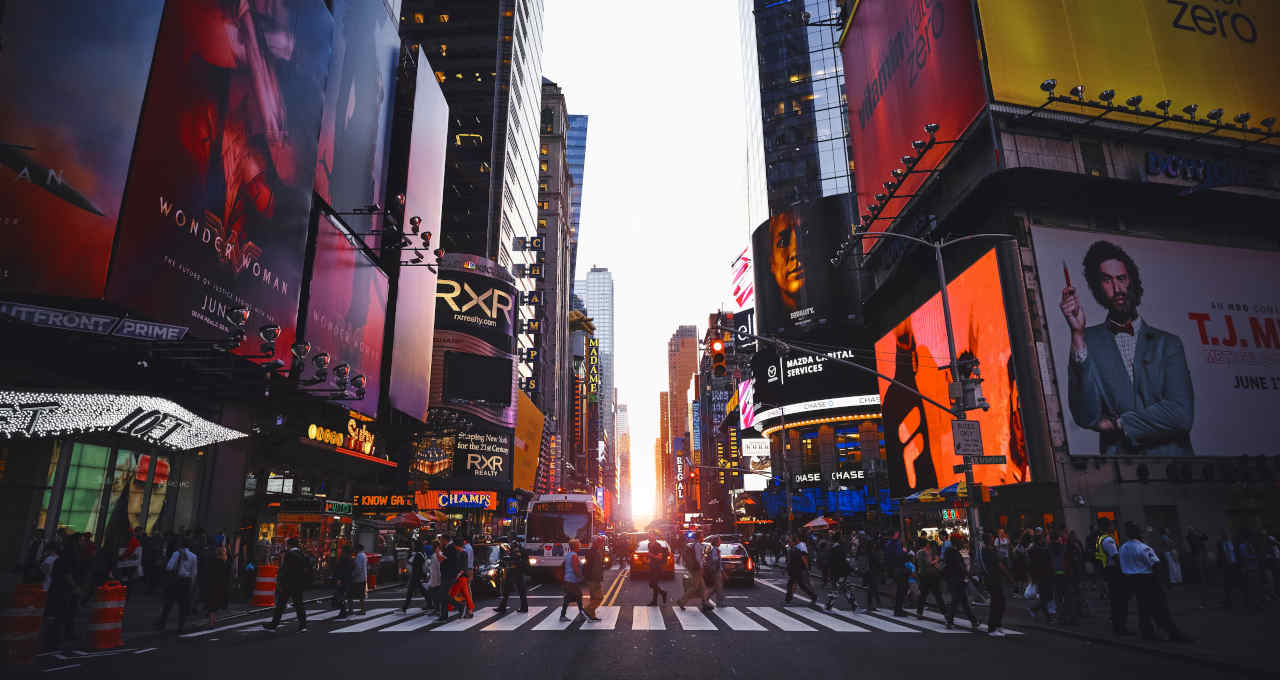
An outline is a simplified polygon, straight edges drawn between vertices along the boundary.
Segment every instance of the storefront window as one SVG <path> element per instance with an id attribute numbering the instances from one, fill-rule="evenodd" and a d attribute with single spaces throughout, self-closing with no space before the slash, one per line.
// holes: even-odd
<path id="1" fill-rule="evenodd" d="M 811 431 L 807 431 L 802 434 L 801 445 L 802 463 L 805 473 L 820 470 L 818 439 L 818 432 L 815 430 Z"/>
<path id="2" fill-rule="evenodd" d="M 118 543 L 127 537 L 132 528 L 141 525 L 141 513 L 145 488 L 136 481 L 136 474 L 139 456 L 135 452 L 118 449 L 108 503 L 108 513 L 105 531 L 106 539 Z"/>
<path id="3" fill-rule="evenodd" d="M 75 443 L 72 447 L 65 489 L 57 526 L 66 528 L 73 532 L 96 532 L 102 497 L 106 481 L 108 464 L 111 448 L 89 444 Z M 51 465 L 50 486 L 53 486 L 53 475 L 56 466 Z M 50 494 L 46 492 L 45 505 L 47 510 Z"/>
<path id="4" fill-rule="evenodd" d="M 151 533 L 162 519 L 166 506 L 167 489 L 170 476 L 171 464 L 168 456 L 154 456 L 146 454 L 140 456 L 136 476 L 139 482 L 143 484 L 153 484 L 144 502 L 145 513 L 144 517 L 146 532 Z M 171 526 L 166 523 L 159 526 Z"/>

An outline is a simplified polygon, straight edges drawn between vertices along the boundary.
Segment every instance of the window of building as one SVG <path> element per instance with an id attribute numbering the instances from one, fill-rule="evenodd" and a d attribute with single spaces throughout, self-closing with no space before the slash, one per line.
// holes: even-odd
<path id="1" fill-rule="evenodd" d="M 425 17 L 424 13 L 414 13 L 413 17 L 414 19 L 414 23 L 421 24 L 425 23 Z"/>
<path id="2" fill-rule="evenodd" d="M 439 83 L 443 83 L 446 78 L 446 74 L 441 71 L 435 71 L 435 77 Z"/>
<path id="3" fill-rule="evenodd" d="M 447 56 L 448 45 L 443 43 L 439 45 L 440 56 Z"/>
<path id="4" fill-rule="evenodd" d="M 549 149 L 546 145 L 542 145 L 540 148 L 540 155 L 544 156 L 549 155 Z"/>
<path id="5" fill-rule="evenodd" d="M 540 170 L 543 172 L 549 172 L 549 163 L 546 161 L 540 161 Z M 547 147 L 543 147 L 543 154 L 546 154 L 545 148 Z"/>
<path id="6" fill-rule="evenodd" d="M 549 190 L 548 185 L 547 183 L 543 182 L 539 184 L 539 191 L 542 192 L 546 192 Z"/>
<path id="7" fill-rule="evenodd" d="M 437 16 L 440 24 L 449 23 L 451 18 L 449 14 L 442 13 Z"/>

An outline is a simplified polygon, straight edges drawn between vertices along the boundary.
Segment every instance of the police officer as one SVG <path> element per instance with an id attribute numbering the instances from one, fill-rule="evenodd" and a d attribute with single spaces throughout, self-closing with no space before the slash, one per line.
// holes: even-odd
<path id="1" fill-rule="evenodd" d="M 1102 563 L 1104 576 L 1107 585 L 1113 633 L 1117 636 L 1128 636 L 1133 634 L 1127 627 L 1127 619 L 1128 601 L 1131 595 L 1128 591 L 1120 566 L 1119 553 L 1110 519 L 1102 516 L 1099 520 L 1099 535 L 1096 546 L 1095 559 Z"/>
<path id="2" fill-rule="evenodd" d="M 501 614 L 506 612 L 509 598 L 513 586 L 518 591 L 520 598 L 520 607 L 517 611 L 524 614 L 528 611 L 527 592 L 525 577 L 526 571 L 529 566 L 529 557 L 521 542 L 513 535 L 508 540 L 503 561 L 504 572 L 502 599 L 496 611 Z"/>

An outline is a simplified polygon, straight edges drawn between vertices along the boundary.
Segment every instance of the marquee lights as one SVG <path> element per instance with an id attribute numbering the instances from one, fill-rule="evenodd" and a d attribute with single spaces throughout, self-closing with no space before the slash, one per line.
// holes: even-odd
<path id="1" fill-rule="evenodd" d="M 787 429 L 791 429 L 813 425 L 827 424 L 829 423 L 879 419 L 883 416 L 879 413 L 867 414 L 840 416 L 805 420 L 786 423 Z M 764 430 L 763 435 L 767 438 L 782 429 L 781 425 Z"/>
<path id="2" fill-rule="evenodd" d="M 0 391 L 0 436 L 30 438 L 66 436 L 85 433 L 112 432 L 129 436 L 173 450 L 193 449 L 248 436 L 244 433 L 220 425 L 200 417 L 169 400 L 153 396 L 89 393 L 53 393 Z"/>

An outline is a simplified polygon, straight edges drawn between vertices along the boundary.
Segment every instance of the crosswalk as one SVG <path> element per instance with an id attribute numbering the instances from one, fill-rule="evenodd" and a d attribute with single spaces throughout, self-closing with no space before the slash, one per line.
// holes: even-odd
<path id="1" fill-rule="evenodd" d="M 473 632 L 485 633 L 575 631 L 645 631 L 698 632 L 707 631 L 814 633 L 880 633 L 918 635 L 931 633 L 953 635 L 972 634 L 966 625 L 947 630 L 939 616 L 930 614 L 925 619 L 889 617 L 860 611 L 853 613 L 843 610 L 821 610 L 805 606 L 719 606 L 707 613 L 695 607 L 619 606 L 600 606 L 595 613 L 600 621 L 589 621 L 573 616 L 561 621 L 559 607 L 534 605 L 526 612 L 509 611 L 501 614 L 493 606 L 478 608 L 472 618 L 456 617 L 441 623 L 433 613 L 382 608 L 371 609 L 366 613 L 338 620 L 336 611 L 307 613 L 308 623 L 331 622 L 326 626 L 309 629 L 330 634 L 381 633 L 450 633 Z M 261 630 L 262 619 L 185 634 L 184 638 L 204 638 L 216 633 L 250 633 Z M 295 618 L 291 612 L 283 620 L 287 624 Z M 1006 629 L 1011 636 L 1022 634 Z"/>

